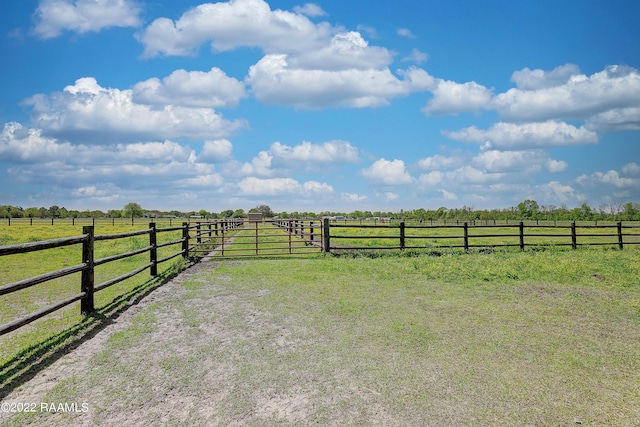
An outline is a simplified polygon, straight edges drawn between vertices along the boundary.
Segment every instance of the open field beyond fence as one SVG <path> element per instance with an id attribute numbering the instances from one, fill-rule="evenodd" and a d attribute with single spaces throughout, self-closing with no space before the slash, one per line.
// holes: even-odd
<path id="1" fill-rule="evenodd" d="M 329 242 L 330 250 L 361 249 L 413 249 L 458 248 L 514 247 L 518 248 L 551 246 L 575 248 L 579 246 L 600 245 L 622 248 L 626 245 L 633 247 L 640 244 L 640 224 L 634 222 L 620 223 L 607 223 L 601 222 L 597 225 L 592 222 L 543 222 L 533 221 L 511 222 L 511 224 L 492 224 L 464 222 L 432 225 L 421 223 L 392 223 L 371 224 L 347 221 L 330 224 Z"/>

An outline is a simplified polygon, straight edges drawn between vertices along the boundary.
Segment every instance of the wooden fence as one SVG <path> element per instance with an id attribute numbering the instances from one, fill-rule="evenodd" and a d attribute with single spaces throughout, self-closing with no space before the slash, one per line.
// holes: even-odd
<path id="1" fill-rule="evenodd" d="M 622 249 L 626 246 L 640 244 L 640 225 L 607 224 L 603 225 L 577 225 L 574 221 L 567 225 L 534 224 L 521 222 L 516 224 L 476 225 L 463 224 L 434 225 L 395 223 L 374 224 L 350 223 L 334 223 L 327 217 L 322 222 L 310 220 L 284 219 L 247 223 L 242 219 L 206 221 L 159 229 L 152 221 L 147 229 L 115 234 L 94 235 L 94 225 L 83 226 L 83 235 L 0 247 L 0 257 L 74 245 L 81 245 L 81 263 L 8 284 L 0 285 L 0 296 L 25 289 L 58 278 L 81 272 L 80 293 L 6 324 L 0 326 L 1 336 L 80 300 L 82 314 L 94 312 L 94 294 L 104 289 L 149 269 L 152 277 L 158 276 L 158 265 L 178 256 L 198 258 L 218 247 L 221 256 L 251 256 L 296 254 L 345 250 L 368 250 L 454 248 L 470 249 L 479 247 L 514 246 L 521 250 L 534 246 L 570 246 L 574 249 L 580 246 L 607 245 Z M 149 252 L 149 262 L 127 273 L 95 285 L 94 267 Z M 97 241 L 128 238 L 148 234 L 149 241 L 146 247 L 96 260 L 94 256 L 94 246 Z M 158 233 L 181 231 L 181 238 L 160 244 L 156 243 Z M 162 258 L 158 259 L 158 248 L 180 245 L 180 250 Z M 347 229 L 358 229 L 362 234 L 353 234 Z M 368 245 L 355 243 L 369 240 Z M 233 248 L 228 246 L 235 238 Z M 371 244 L 382 241 L 386 244 Z"/>
<path id="2" fill-rule="evenodd" d="M 250 221 L 244 226 L 242 231 L 229 238 L 223 237 L 217 256 L 226 257 L 261 257 L 291 255 L 301 255 L 319 253 L 322 249 L 322 222 L 318 220 L 286 219 L 268 219 L 270 220 Z"/>
<path id="3" fill-rule="evenodd" d="M 217 244 L 214 235 L 242 226 L 242 220 L 224 220 L 215 224 L 215 229 L 202 231 L 200 224 L 184 223 L 178 227 L 157 228 L 155 223 L 151 222 L 148 229 L 112 234 L 94 235 L 94 225 L 83 226 L 82 235 L 6 246 L 0 246 L 0 257 L 74 245 L 81 245 L 81 263 L 79 264 L 0 286 L 0 296 L 31 287 L 55 279 L 81 272 L 80 289 L 79 293 L 6 324 L 0 326 L 0 336 L 19 328 L 80 300 L 82 314 L 88 314 L 94 311 L 94 294 L 104 289 L 149 269 L 151 276 L 156 277 L 158 273 L 158 265 L 181 255 L 185 258 L 189 257 L 192 250 L 206 244 Z M 100 284 L 95 284 L 94 267 L 149 252 L 149 262 L 131 271 Z M 109 256 L 98 260 L 94 259 L 95 242 L 99 241 L 128 238 L 142 235 L 149 235 L 149 242 L 148 246 L 128 252 Z M 183 236 L 179 239 L 157 244 L 157 234 L 176 231 L 181 231 Z M 180 245 L 180 250 L 162 258 L 158 259 L 158 248 Z M 196 235 L 190 236 L 190 230 L 196 229 Z M 191 239 L 195 239 L 195 244 L 190 246 Z"/>
<path id="4" fill-rule="evenodd" d="M 52 217 L 46 218 L 12 218 L 8 217 L 6 218 L 0 218 L 0 225 L 14 226 L 63 225 L 81 226 L 86 225 L 111 225 L 113 226 L 125 224 L 129 224 L 132 226 L 145 226 L 151 223 L 166 225 L 170 227 L 177 226 L 186 221 L 191 222 L 198 220 L 193 218 L 151 218 L 147 217 L 127 218 L 96 218 L 92 217 L 70 218 L 56 218 Z"/>
<path id="5" fill-rule="evenodd" d="M 334 250 L 368 250 L 444 248 L 461 248 L 466 249 L 483 247 L 519 247 L 522 251 L 528 246 L 571 246 L 574 250 L 579 246 L 602 245 L 615 246 L 622 250 L 625 245 L 640 245 L 640 225 L 624 225 L 620 222 L 614 224 L 596 225 L 577 225 L 575 221 L 565 225 L 537 224 L 520 222 L 516 224 L 478 225 L 470 225 L 466 222 L 460 224 L 438 225 L 406 224 L 406 222 L 370 225 L 359 223 L 333 223 L 328 219 L 324 219 L 323 234 L 323 246 L 325 253 Z M 378 245 L 358 245 L 353 242 L 365 240 L 374 241 L 388 241 L 390 244 Z M 340 233 L 340 230 L 356 229 L 369 231 L 362 234 Z M 476 232 L 483 229 L 494 230 L 516 230 L 514 233 Z M 433 241 L 447 241 L 443 244 L 433 244 Z M 444 230 L 452 230 L 452 232 L 438 233 Z M 348 242 L 344 244 L 335 243 L 336 241 Z M 511 239 L 515 243 L 508 243 Z M 496 240 L 500 242 L 491 243 Z"/>

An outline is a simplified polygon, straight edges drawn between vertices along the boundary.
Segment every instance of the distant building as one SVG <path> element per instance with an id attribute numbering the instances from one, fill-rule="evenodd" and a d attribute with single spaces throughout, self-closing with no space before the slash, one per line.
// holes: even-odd
<path id="1" fill-rule="evenodd" d="M 264 221 L 264 217 L 262 213 L 258 212 L 249 212 L 248 214 L 248 218 L 249 222 L 262 222 Z"/>

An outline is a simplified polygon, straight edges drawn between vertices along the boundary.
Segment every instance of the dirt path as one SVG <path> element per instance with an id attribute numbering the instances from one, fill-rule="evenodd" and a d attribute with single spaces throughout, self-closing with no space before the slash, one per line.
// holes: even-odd
<path id="1" fill-rule="evenodd" d="M 366 386 L 357 386 L 354 375 L 334 353 L 331 337 L 319 336 L 313 327 L 288 316 L 282 316 L 277 308 L 263 302 L 270 299 L 275 288 L 254 281 L 252 286 L 240 286 L 229 276 L 218 272 L 215 261 L 205 261 L 194 265 L 129 308 L 93 337 L 62 357 L 3 399 L 3 409 L 27 404 L 32 414 L 0 412 L 0 426 L 140 426 L 147 425 L 230 426 L 335 425 L 409 425 L 391 418 L 386 407 L 376 402 L 380 394 Z M 244 267 L 241 262 L 225 261 L 224 266 L 238 275 Z"/>
<path id="2" fill-rule="evenodd" d="M 182 284 L 195 276 L 202 270 L 213 268 L 215 264 L 202 262 L 192 266 L 123 312 L 110 324 L 92 338 L 86 341 L 39 373 L 32 379 L 15 390 L 2 401 L 3 406 L 0 412 L 0 425 L 41 425 L 45 418 L 48 425 L 69 425 L 70 418 L 73 425 L 145 425 L 145 416 L 141 413 L 122 413 L 97 420 L 93 406 L 100 395 L 96 394 L 79 400 L 70 400 L 57 396 L 56 388 L 59 384 L 81 378 L 93 369 L 88 364 L 109 346 L 109 340 L 118 334 L 135 327 L 135 319 L 148 308 L 156 305 L 169 306 L 172 300 L 180 297 Z M 168 317 L 157 319 L 158 327 L 152 336 L 146 337 L 145 340 L 154 341 L 173 338 L 180 335 L 180 328 L 175 328 L 175 321 Z M 173 402 L 171 413 L 182 406 L 179 400 Z M 27 410 L 32 413 L 26 417 L 23 413 L 17 417 L 15 411 Z M 141 346 L 146 344 L 140 341 Z"/>

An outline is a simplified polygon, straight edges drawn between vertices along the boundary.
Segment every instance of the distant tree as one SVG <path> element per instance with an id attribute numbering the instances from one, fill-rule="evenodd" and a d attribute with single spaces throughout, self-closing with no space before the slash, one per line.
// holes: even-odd
<path id="1" fill-rule="evenodd" d="M 52 205 L 48 210 L 48 216 L 52 218 L 58 218 L 60 215 L 60 208 L 56 205 Z"/>
<path id="2" fill-rule="evenodd" d="M 223 218 L 231 218 L 234 213 L 234 211 L 229 209 L 227 210 L 225 210 L 220 213 L 220 217 Z"/>
<path id="3" fill-rule="evenodd" d="M 635 205 L 631 202 L 629 202 L 623 205 L 622 219 L 627 221 L 636 220 L 640 219 L 640 209 L 638 209 L 638 205 L 633 206 Z"/>
<path id="4" fill-rule="evenodd" d="M 231 216 L 234 218 L 245 218 L 246 216 L 246 215 L 243 209 L 236 209 Z"/>
<path id="5" fill-rule="evenodd" d="M 26 216 L 30 218 L 37 217 L 38 213 L 38 209 L 34 207 L 29 207 L 31 208 L 27 208 L 25 212 Z"/>
<path id="6" fill-rule="evenodd" d="M 571 212 L 571 219 L 584 221 L 593 219 L 592 211 L 590 206 L 585 202 L 579 207 L 574 208 Z"/>
<path id="7" fill-rule="evenodd" d="M 522 202 L 518 204 L 517 208 L 521 218 L 524 219 L 536 219 L 538 215 L 539 207 L 538 203 L 535 200 L 527 199 Z"/>
<path id="8" fill-rule="evenodd" d="M 132 202 L 125 205 L 123 210 L 124 216 L 130 218 L 137 217 L 141 217 L 145 214 L 141 206 L 137 203 Z"/>
<path id="9" fill-rule="evenodd" d="M 612 200 L 607 204 L 607 208 L 613 220 L 614 219 L 615 219 L 620 212 L 622 212 L 622 206 L 623 206 L 621 202 L 617 200 Z"/>
<path id="10" fill-rule="evenodd" d="M 204 218 L 208 218 L 210 216 L 209 212 L 203 209 L 201 209 L 198 213 L 198 215 L 203 217 Z"/>
<path id="11" fill-rule="evenodd" d="M 115 209 L 117 210 L 109 210 L 108 212 L 108 216 L 111 218 L 121 218 L 122 216 L 122 212 L 123 211 Z"/>
<path id="12" fill-rule="evenodd" d="M 251 209 L 250 212 L 255 212 L 262 213 L 265 218 L 271 218 L 275 215 L 271 208 L 267 205 L 263 204 Z"/>
<path id="13" fill-rule="evenodd" d="M 420 208 L 413 211 L 413 216 L 415 220 L 422 221 L 426 220 L 428 215 L 427 211 L 423 208 Z"/>

